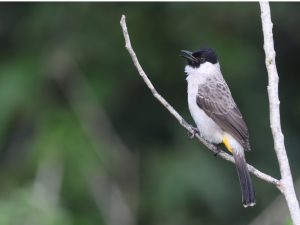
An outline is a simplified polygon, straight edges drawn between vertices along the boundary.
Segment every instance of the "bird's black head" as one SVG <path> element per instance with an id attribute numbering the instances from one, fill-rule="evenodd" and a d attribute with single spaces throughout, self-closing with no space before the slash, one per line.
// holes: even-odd
<path id="1" fill-rule="evenodd" d="M 181 56 L 187 59 L 189 65 L 195 68 L 196 67 L 200 67 L 200 65 L 206 62 L 211 62 L 209 63 L 216 64 L 218 61 L 217 56 L 213 50 L 213 49 L 206 47 L 204 48 L 203 48 L 194 52 L 192 52 L 184 50 L 181 51 Z"/>

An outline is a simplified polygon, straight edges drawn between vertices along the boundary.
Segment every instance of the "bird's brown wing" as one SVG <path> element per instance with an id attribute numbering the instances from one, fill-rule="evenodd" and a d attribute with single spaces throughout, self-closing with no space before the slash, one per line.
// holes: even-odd
<path id="1" fill-rule="evenodd" d="M 217 124 L 225 131 L 231 135 L 242 145 L 245 150 L 250 150 L 249 135 L 247 127 L 242 117 L 241 113 L 235 103 L 232 97 L 229 89 L 227 85 L 223 79 L 216 82 L 208 82 L 206 84 L 199 86 L 198 93 L 196 100 L 198 106 Z"/>

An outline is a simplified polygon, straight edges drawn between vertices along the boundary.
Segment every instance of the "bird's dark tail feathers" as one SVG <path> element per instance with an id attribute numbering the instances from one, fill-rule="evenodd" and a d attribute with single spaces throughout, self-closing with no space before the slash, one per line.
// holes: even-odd
<path id="1" fill-rule="evenodd" d="M 243 205 L 244 207 L 253 206 L 256 204 L 256 200 L 254 188 L 252 182 L 247 166 L 243 150 L 239 151 L 233 151 L 233 154 L 237 170 L 240 183 L 240 185 L 242 193 L 242 199 Z"/>

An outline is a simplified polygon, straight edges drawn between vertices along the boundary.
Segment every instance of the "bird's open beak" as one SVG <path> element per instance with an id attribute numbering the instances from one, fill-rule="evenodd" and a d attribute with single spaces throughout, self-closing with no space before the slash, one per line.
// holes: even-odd
<path id="1" fill-rule="evenodd" d="M 188 60 L 193 61 L 194 62 L 198 60 L 192 55 L 192 52 L 185 50 L 181 50 L 181 52 L 180 56 L 181 56 L 187 59 Z"/>

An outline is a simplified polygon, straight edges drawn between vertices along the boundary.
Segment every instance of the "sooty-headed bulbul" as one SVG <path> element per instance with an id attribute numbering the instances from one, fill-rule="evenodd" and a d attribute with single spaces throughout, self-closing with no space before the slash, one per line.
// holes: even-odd
<path id="1" fill-rule="evenodd" d="M 247 166 L 244 152 L 250 150 L 249 137 L 248 129 L 239 109 L 234 101 L 229 88 L 221 73 L 220 66 L 216 53 L 210 48 L 205 47 L 199 50 L 192 52 L 184 50 L 181 51 L 181 56 L 187 59 L 187 64 L 185 67 L 186 78 L 188 85 L 188 104 L 190 112 L 197 126 L 199 132 L 201 136 L 211 143 L 219 145 L 223 143 L 226 148 L 234 157 L 241 188 L 243 207 L 254 206 L 256 203 L 255 192 Z"/>

